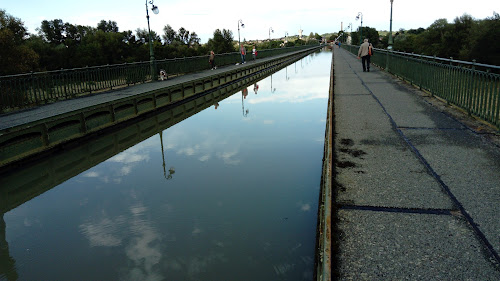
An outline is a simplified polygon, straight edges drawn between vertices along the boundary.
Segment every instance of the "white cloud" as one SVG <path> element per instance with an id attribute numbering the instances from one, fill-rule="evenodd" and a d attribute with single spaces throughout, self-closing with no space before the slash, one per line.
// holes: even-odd
<path id="1" fill-rule="evenodd" d="M 161 243 L 161 237 L 158 231 L 147 221 L 141 217 L 149 210 L 145 206 L 139 204 L 130 208 L 130 212 L 132 213 L 132 217 L 130 220 L 130 228 L 131 232 L 134 236 L 126 247 L 125 251 L 127 256 L 132 262 L 131 266 L 127 268 L 128 274 L 123 278 L 126 280 L 164 280 L 164 276 L 161 275 L 156 265 L 159 264 L 162 257 L 162 252 L 160 247 Z"/>
<path id="2" fill-rule="evenodd" d="M 300 209 L 302 211 L 307 212 L 305 211 L 310 211 L 311 209 L 311 207 L 309 203 L 298 202 L 297 205 Z"/>
<path id="3" fill-rule="evenodd" d="M 90 171 L 92 172 L 88 172 L 83 175 L 84 177 L 95 178 L 99 177 L 99 173 L 94 171 Z"/>
<path id="4" fill-rule="evenodd" d="M 109 159 L 110 162 L 115 162 L 127 164 L 132 163 L 138 162 L 147 161 L 150 159 L 149 155 L 145 154 L 137 154 L 133 152 L 123 151 L 125 152 L 120 153 Z"/>
<path id="5" fill-rule="evenodd" d="M 234 165 L 240 164 L 241 160 L 232 158 L 238 154 L 238 151 L 236 150 L 234 151 L 227 151 L 218 153 L 217 156 L 224 161 L 225 164 Z"/>
<path id="6" fill-rule="evenodd" d="M 204 43 L 213 36 L 214 29 L 228 29 L 232 31 L 234 39 L 238 40 L 238 20 L 242 19 L 246 26 L 240 30 L 241 39 L 265 39 L 269 37 L 269 27 L 273 28 L 272 38 L 284 37 L 285 31 L 294 36 L 301 27 L 307 36 L 310 32 L 320 33 L 337 32 L 341 29 L 341 21 L 346 26 L 351 22 L 356 29 L 361 22 L 354 20 L 359 11 L 363 13 L 363 26 L 369 26 L 381 30 L 389 30 L 390 8 L 390 1 L 375 2 L 371 0 L 359 0 L 355 5 L 347 1 L 316 2 L 310 6 L 286 4 L 280 1 L 256 0 L 242 9 L 237 6 L 233 0 L 216 0 L 209 3 L 200 0 L 182 1 L 171 1 L 155 0 L 160 11 L 158 15 L 150 14 L 151 29 L 159 34 L 163 34 L 163 27 L 169 24 L 176 30 L 183 27 L 192 32 L 196 32 Z M 36 28 L 40 26 L 41 20 L 61 19 L 74 25 L 89 25 L 95 27 L 101 19 L 116 21 L 120 31 L 130 30 L 134 31 L 138 28 L 147 28 L 145 2 L 130 0 L 116 0 L 102 1 L 94 0 L 66 2 L 59 0 L 36 1 L 26 0 L 23 6 L 14 1 L 4 1 L 1 6 L 9 13 L 25 22 L 30 32 L 34 33 Z M 413 1 L 395 0 L 393 6 L 393 30 L 427 27 L 439 18 L 445 18 L 450 21 L 466 12 L 477 18 L 491 17 L 494 11 L 499 12 L 497 1 L 489 0 L 463 1 L 452 4 L 446 1 L 420 0 L 417 5 Z"/>
<path id="7" fill-rule="evenodd" d="M 112 220 L 108 218 L 103 218 L 98 222 L 94 223 L 88 222 L 80 225 L 79 227 L 82 233 L 86 236 L 89 241 L 91 247 L 102 246 L 109 247 L 118 246 L 122 244 L 122 240 L 119 236 L 120 225 L 124 223 L 125 219 L 121 217 L 116 218 L 118 219 Z"/>
<path id="8" fill-rule="evenodd" d="M 200 161 L 203 162 L 208 161 L 210 159 L 210 155 L 206 154 L 208 155 L 204 155 L 199 158 Z"/>

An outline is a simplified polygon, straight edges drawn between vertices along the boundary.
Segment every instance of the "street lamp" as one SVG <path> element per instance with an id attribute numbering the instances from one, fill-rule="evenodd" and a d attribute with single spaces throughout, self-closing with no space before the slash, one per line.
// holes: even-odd
<path id="1" fill-rule="evenodd" d="M 386 56 L 386 66 L 385 70 L 388 72 L 390 71 L 389 68 L 389 51 L 392 50 L 393 46 L 392 27 L 392 14 L 393 0 L 390 0 L 391 5 L 390 18 L 390 27 L 389 34 L 387 51 Z"/>
<path id="2" fill-rule="evenodd" d="M 350 27 L 351 31 L 352 34 L 352 23 L 349 23 L 349 24 L 346 29 L 346 32 Z M 346 43 L 348 38 L 348 36 L 346 36 L 344 40 L 345 40 L 344 43 Z"/>
<path id="3" fill-rule="evenodd" d="M 356 18 L 356 20 L 362 19 L 361 20 L 360 36 L 360 42 L 361 44 L 363 39 L 362 36 L 362 30 L 363 18 L 363 14 L 360 12 L 358 12 L 358 14 Z"/>
<path id="4" fill-rule="evenodd" d="M 151 78 L 154 82 L 157 78 L 155 68 L 155 61 L 152 43 L 151 33 L 150 26 L 149 17 L 148 6 L 148 0 L 146 0 L 146 11 L 147 15 L 148 31 L 149 40 L 150 58 L 150 64 Z M 154 14 L 158 14 L 159 10 L 157 6 L 153 4 L 153 0 L 150 0 L 149 2 L 152 6 L 151 10 L 152 10 Z"/>
<path id="5" fill-rule="evenodd" d="M 349 24 L 351 31 L 350 29 L 351 43 L 349 44 L 352 44 L 352 23 Z"/>
<path id="6" fill-rule="evenodd" d="M 238 52 L 241 52 L 240 34 L 240 25 L 243 29 L 244 27 L 244 25 L 241 19 L 238 22 L 238 38 L 239 48 Z"/>
<path id="7" fill-rule="evenodd" d="M 271 32 L 274 33 L 274 31 L 271 26 L 269 29 L 269 39 L 271 42 L 271 37 L 270 36 Z"/>
<path id="8" fill-rule="evenodd" d="M 388 49 L 391 50 L 392 48 L 393 43 L 392 30 L 392 12 L 393 4 L 393 0 L 390 0 L 391 5 L 390 16 L 390 28 L 388 42 Z"/>

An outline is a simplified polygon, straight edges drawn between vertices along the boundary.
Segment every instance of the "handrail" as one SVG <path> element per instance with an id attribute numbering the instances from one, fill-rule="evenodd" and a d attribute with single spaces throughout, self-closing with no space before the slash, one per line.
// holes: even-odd
<path id="1" fill-rule="evenodd" d="M 410 56 L 417 58 L 424 58 L 437 61 L 447 62 L 473 66 L 478 66 L 487 68 L 498 69 L 500 70 L 500 66 L 486 64 L 466 61 L 458 60 L 457 60 L 450 58 L 450 59 L 433 56 L 422 55 L 397 51 L 388 51 L 390 52 L 401 55 Z M 382 49 L 374 48 L 376 52 L 377 51 L 385 52 L 388 50 Z"/>
<path id="2" fill-rule="evenodd" d="M 371 59 L 372 63 L 422 89 L 427 91 L 431 94 L 445 100 L 448 104 L 452 104 L 466 110 L 470 115 L 474 115 L 500 128 L 500 66 L 476 63 L 407 53 L 380 49 L 376 49 Z M 356 56 L 359 46 L 355 46 L 342 44 L 342 46 Z M 484 70 L 475 69 L 478 67 Z"/>

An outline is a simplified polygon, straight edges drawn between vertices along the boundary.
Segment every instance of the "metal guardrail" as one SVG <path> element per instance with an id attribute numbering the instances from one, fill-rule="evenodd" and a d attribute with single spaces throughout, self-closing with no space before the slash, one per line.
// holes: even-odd
<path id="1" fill-rule="evenodd" d="M 43 72 L 35 72 L 24 74 L 4 76 L 0 76 L 0 113 L 5 111 L 18 109 L 77 97 L 120 87 L 124 87 L 139 83 L 144 83 L 152 80 L 150 61 L 145 62 L 128 63 L 113 65 L 100 66 Z M 199 56 L 160 60 L 155 61 L 156 74 L 161 69 L 165 70 L 167 77 L 209 69 L 208 56 Z M 310 45 L 304 46 L 263 50 L 259 50 L 258 55 L 259 59 L 314 47 Z M 239 63 L 241 58 L 238 52 L 216 55 L 216 64 L 220 66 Z M 245 58 L 250 61 L 252 55 L 250 51 Z"/>
<path id="2" fill-rule="evenodd" d="M 335 235 L 333 226 L 335 216 L 333 186 L 334 170 L 333 166 L 334 156 L 334 141 L 333 134 L 335 129 L 334 99 L 334 81 L 335 77 L 334 72 L 334 54 L 332 51 L 331 74 L 330 72 L 329 94 L 327 110 L 327 117 L 325 131 L 324 149 L 322 171 L 318 209 L 317 237 L 316 242 L 315 276 L 314 280 L 319 281 L 329 281 L 335 279 L 335 275 L 332 269 L 338 265 L 334 264 L 333 256 L 334 254 L 332 246 L 335 242 L 331 240 Z"/>
<path id="3" fill-rule="evenodd" d="M 500 128 L 500 66 L 491 65 L 420 55 L 406 53 L 379 49 L 375 49 L 375 53 L 372 57 L 371 62 L 393 74 L 400 77 L 421 89 L 429 91 L 431 94 L 443 99 L 448 103 L 457 106 L 478 117 Z M 344 44 L 341 46 L 357 56 L 359 46 L 347 45 Z"/>

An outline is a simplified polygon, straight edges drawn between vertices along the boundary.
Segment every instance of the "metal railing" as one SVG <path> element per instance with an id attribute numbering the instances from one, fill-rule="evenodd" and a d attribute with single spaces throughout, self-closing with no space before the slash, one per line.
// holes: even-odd
<path id="1" fill-rule="evenodd" d="M 371 59 L 372 63 L 424 90 L 425 90 L 449 103 L 459 107 L 476 116 L 500 128 L 500 66 L 498 66 L 441 58 L 380 49 L 376 49 Z M 341 46 L 356 55 L 360 46 L 345 45 Z"/>
<path id="2" fill-rule="evenodd" d="M 0 113 L 61 100 L 69 99 L 102 91 L 110 90 L 115 88 L 128 86 L 139 83 L 144 83 L 152 80 L 150 62 L 127 63 L 112 65 L 90 67 L 41 72 L 35 72 L 24 74 L 4 76 L 0 76 Z M 157 74 L 162 68 L 168 76 L 174 76 L 209 69 L 208 56 L 197 56 L 154 61 Z M 259 59 L 302 50 L 317 46 L 306 45 L 306 46 L 261 50 L 257 51 Z M 233 64 L 240 62 L 241 58 L 238 52 L 216 55 L 216 64 L 220 66 Z M 251 52 L 245 57 L 249 60 L 252 56 Z"/>

